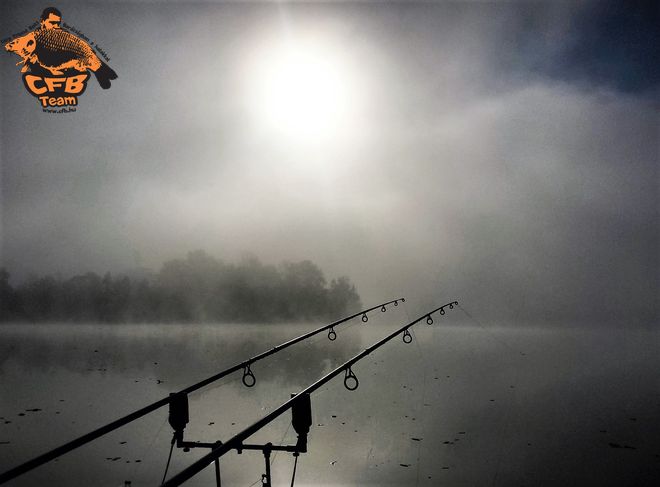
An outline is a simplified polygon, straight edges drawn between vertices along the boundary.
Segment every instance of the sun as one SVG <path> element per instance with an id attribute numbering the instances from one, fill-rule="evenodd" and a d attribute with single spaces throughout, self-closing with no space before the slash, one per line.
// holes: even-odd
<path id="1" fill-rule="evenodd" d="M 331 138 L 346 128 L 350 121 L 351 98 L 350 73 L 339 54 L 328 47 L 309 42 L 289 42 L 264 49 L 255 61 L 251 75 L 250 92 L 252 111 L 261 125 L 270 132 L 278 136 L 301 141 L 317 141 Z"/>

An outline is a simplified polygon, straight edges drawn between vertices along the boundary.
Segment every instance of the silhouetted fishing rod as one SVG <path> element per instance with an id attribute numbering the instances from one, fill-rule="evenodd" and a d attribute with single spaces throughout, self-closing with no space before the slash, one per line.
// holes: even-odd
<path id="1" fill-rule="evenodd" d="M 392 304 L 397 307 L 400 302 L 405 302 L 405 298 L 401 297 L 361 311 L 276 346 L 266 351 L 188 387 L 180 391 L 179 394 L 189 394 L 234 372 L 243 369 L 242 383 L 249 388 L 255 385 L 256 379 L 249 365 L 322 332 L 329 329 L 327 337 L 331 340 L 335 340 L 337 336 L 333 328 L 361 315 L 361 321 L 368 322 L 368 313 L 379 308 L 385 313 L 387 305 Z M 56 448 L 5 472 L 0 475 L 0 485 L 72 450 L 82 446 L 98 438 L 154 411 L 170 403 L 172 395 L 170 395 L 108 424 Z"/>
<path id="2" fill-rule="evenodd" d="M 412 340 L 412 336 L 408 330 L 412 326 L 425 319 L 428 325 L 433 324 L 432 314 L 439 311 L 441 315 L 445 314 L 445 308 L 453 309 L 459 302 L 452 301 L 425 314 L 395 331 L 355 356 L 300 392 L 277 408 L 272 412 L 233 437 L 224 443 L 218 442 L 218 446 L 212 445 L 212 451 L 201 458 L 162 484 L 161 487 L 171 487 L 178 486 L 191 478 L 213 462 L 233 449 L 241 450 L 246 449 L 241 443 L 295 405 L 300 398 L 306 397 L 338 375 L 345 371 L 344 386 L 349 390 L 356 390 L 359 384 L 358 380 L 351 368 L 353 364 L 359 361 L 398 335 L 403 333 L 403 341 L 409 344 Z"/>

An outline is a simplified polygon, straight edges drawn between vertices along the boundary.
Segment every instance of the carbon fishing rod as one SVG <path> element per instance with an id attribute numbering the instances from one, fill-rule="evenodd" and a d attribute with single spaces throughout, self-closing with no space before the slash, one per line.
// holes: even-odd
<path id="1" fill-rule="evenodd" d="M 328 329 L 328 339 L 334 341 L 337 337 L 335 327 L 361 315 L 362 322 L 368 322 L 368 313 L 380 308 L 382 312 L 386 311 L 388 305 L 398 306 L 400 302 L 405 302 L 405 298 L 401 297 L 369 308 L 358 312 L 283 343 L 220 372 L 210 377 L 179 391 L 178 395 L 186 395 L 214 382 L 234 372 L 243 369 L 242 383 L 247 387 L 253 387 L 256 383 L 256 378 L 250 366 L 256 362 Z M 133 412 L 106 425 L 45 453 L 5 472 L 0 475 L 0 485 L 21 475 L 70 451 L 80 447 L 100 437 L 148 414 L 170 403 L 172 397 L 178 394 L 172 394 L 166 397 Z"/>
<path id="2" fill-rule="evenodd" d="M 358 380 L 352 369 L 353 365 L 398 335 L 403 333 L 403 341 L 409 344 L 412 340 L 412 336 L 409 331 L 410 327 L 425 319 L 428 325 L 433 325 L 432 315 L 437 312 L 444 316 L 446 308 L 452 309 L 458 305 L 458 301 L 452 301 L 424 314 L 415 320 L 405 325 L 358 354 L 298 393 L 291 399 L 282 404 L 272 412 L 233 437 L 224 443 L 217 442 L 217 446 L 213 445 L 211 452 L 207 454 L 168 480 L 161 484 L 161 487 L 175 487 L 190 479 L 210 464 L 233 449 L 241 450 L 245 448 L 242 442 L 274 420 L 282 414 L 296 405 L 299 398 L 306 397 L 338 375 L 345 372 L 344 385 L 348 390 L 356 390 L 359 384 Z"/>

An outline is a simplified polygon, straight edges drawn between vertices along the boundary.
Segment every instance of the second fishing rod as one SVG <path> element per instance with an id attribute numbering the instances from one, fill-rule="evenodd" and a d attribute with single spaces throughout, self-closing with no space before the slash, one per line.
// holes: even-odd
<path id="1" fill-rule="evenodd" d="M 426 313 L 396 330 L 372 345 L 296 394 L 289 400 L 224 443 L 203 444 L 199 443 L 196 446 L 201 446 L 212 449 L 211 451 L 168 480 L 163 479 L 160 487 L 174 487 L 180 485 L 194 476 L 201 471 L 212 462 L 216 462 L 216 469 L 219 469 L 217 462 L 219 458 L 234 449 L 241 451 L 247 449 L 263 449 L 264 445 L 250 448 L 242 443 L 248 438 L 288 410 L 294 408 L 296 404 L 300 404 L 301 398 L 306 398 L 307 404 L 305 408 L 310 409 L 309 396 L 318 389 L 335 377 L 344 373 L 344 386 L 351 391 L 357 389 L 359 382 L 353 371 L 352 366 L 400 334 L 404 343 L 411 343 L 413 339 L 409 329 L 424 319 L 429 326 L 434 323 L 432 315 L 437 312 L 441 315 L 445 315 L 445 308 L 452 309 L 458 305 L 458 301 L 451 301 Z M 177 433 L 181 436 L 188 420 L 187 406 L 182 406 L 183 414 L 179 411 L 170 411 L 170 417 L 182 416 L 180 424 L 174 425 L 181 430 Z M 311 424 L 311 411 L 303 415 L 307 417 L 307 429 Z M 284 450 L 298 452 L 297 447 L 291 448 L 285 446 Z M 278 449 L 273 445 L 269 443 L 266 447 L 270 450 Z M 180 398 L 185 403 L 185 395 Z M 307 451 L 306 446 L 299 451 Z M 195 446 L 193 442 L 188 446 Z M 293 426 L 297 429 L 294 421 Z"/>

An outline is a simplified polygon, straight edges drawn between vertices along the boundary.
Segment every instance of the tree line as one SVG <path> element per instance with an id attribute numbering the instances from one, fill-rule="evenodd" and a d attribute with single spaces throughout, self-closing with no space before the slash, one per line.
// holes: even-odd
<path id="1" fill-rule="evenodd" d="M 237 264 L 226 263 L 199 250 L 189 253 L 185 259 L 176 259 L 165 262 L 159 271 L 140 278 L 135 278 L 107 273 L 103 276 L 90 272 L 65 279 L 52 276 L 32 277 L 14 288 L 9 281 L 10 276 L 6 269 L 0 269 L 0 321 L 63 322 L 240 322 L 309 321 L 335 319 L 357 311 L 361 308 L 360 298 L 354 286 L 346 276 L 333 279 L 328 283 L 321 269 L 311 261 L 283 262 L 277 266 L 263 264 L 257 257 L 246 257 Z"/>

